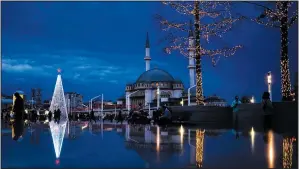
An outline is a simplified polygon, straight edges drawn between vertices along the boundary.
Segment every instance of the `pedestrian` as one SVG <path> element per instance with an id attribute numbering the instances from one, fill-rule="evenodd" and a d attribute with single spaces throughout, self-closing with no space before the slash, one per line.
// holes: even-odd
<path id="1" fill-rule="evenodd" d="M 238 96 L 235 96 L 234 102 L 233 100 L 231 107 L 233 108 L 233 125 L 236 131 L 237 131 L 238 127 L 238 116 L 239 106 L 241 105 L 241 101 L 240 101 Z"/>
<path id="2" fill-rule="evenodd" d="M 272 103 L 270 99 L 270 93 L 268 92 L 264 92 L 262 98 L 262 104 L 263 114 L 264 112 L 263 117 L 263 121 L 264 131 L 267 132 L 272 128 L 272 121 L 273 111 L 273 107 Z"/>
<path id="3" fill-rule="evenodd" d="M 52 118 L 52 113 L 53 112 L 49 111 L 48 116 L 49 122 L 51 122 Z"/>
<path id="4" fill-rule="evenodd" d="M 20 94 L 16 92 L 14 95 L 16 99 L 15 100 L 13 108 L 14 116 L 15 120 L 23 120 L 24 116 L 24 101 L 20 95 L 18 95 Z"/>
<path id="5" fill-rule="evenodd" d="M 24 101 L 19 94 L 19 93 L 16 92 L 14 95 L 16 99 L 15 100 L 13 108 L 14 115 L 14 119 L 15 119 L 12 127 L 13 127 L 14 132 L 13 140 L 20 141 L 22 140 L 22 138 L 24 126 L 23 122 L 24 118 Z"/>
<path id="6" fill-rule="evenodd" d="M 117 118 L 117 123 L 120 122 L 121 122 L 121 125 L 123 123 L 122 110 L 119 110 L 119 112 Z"/>
<path id="7" fill-rule="evenodd" d="M 93 119 L 96 124 L 96 120 L 93 109 L 92 108 L 90 115 L 90 123 Z"/>
<path id="8" fill-rule="evenodd" d="M 60 121 L 61 115 L 61 110 L 59 108 L 57 111 L 57 123 L 61 122 Z"/>

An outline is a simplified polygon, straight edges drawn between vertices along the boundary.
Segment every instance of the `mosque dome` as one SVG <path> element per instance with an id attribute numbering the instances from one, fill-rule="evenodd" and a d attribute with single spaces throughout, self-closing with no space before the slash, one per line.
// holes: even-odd
<path id="1" fill-rule="evenodd" d="M 175 79 L 167 72 L 163 70 L 156 68 L 149 70 L 140 75 L 136 82 L 137 83 L 143 83 L 160 82 L 175 82 Z"/>

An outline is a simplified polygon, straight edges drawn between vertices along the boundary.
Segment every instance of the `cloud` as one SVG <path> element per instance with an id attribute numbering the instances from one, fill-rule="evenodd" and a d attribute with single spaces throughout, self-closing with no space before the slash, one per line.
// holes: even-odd
<path id="1" fill-rule="evenodd" d="M 77 73 L 74 75 L 74 79 L 78 79 L 80 76 L 81 75 Z"/>
<path id="2" fill-rule="evenodd" d="M 116 80 L 110 80 L 107 82 L 111 83 L 118 84 L 118 81 Z"/>
<path id="3" fill-rule="evenodd" d="M 2 69 L 9 73 L 17 72 L 18 73 L 31 73 L 35 75 L 50 76 L 57 76 L 56 69 L 61 68 L 63 78 L 71 80 L 75 80 L 80 83 L 97 82 L 102 81 L 116 84 L 118 81 L 113 79 L 117 79 L 121 78 L 124 82 L 133 77 L 137 76 L 136 73 L 142 73 L 134 67 L 120 66 L 115 64 L 114 61 L 108 61 L 98 57 L 98 56 L 104 54 L 99 54 L 84 52 L 80 51 L 79 53 L 68 51 L 69 52 L 64 52 L 52 54 L 30 54 L 14 55 L 13 59 L 6 57 L 3 58 Z"/>
<path id="4" fill-rule="evenodd" d="M 34 68 L 31 65 L 27 64 L 15 64 L 5 63 L 5 61 L 3 61 L 2 66 L 2 70 L 10 72 L 21 72 L 31 70 Z"/>

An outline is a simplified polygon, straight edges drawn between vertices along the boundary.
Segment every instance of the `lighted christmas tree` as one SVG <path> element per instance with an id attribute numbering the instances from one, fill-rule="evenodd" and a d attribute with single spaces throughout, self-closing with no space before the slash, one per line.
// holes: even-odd
<path id="1" fill-rule="evenodd" d="M 54 91 L 50 107 L 49 111 L 50 110 L 53 114 L 54 112 L 54 111 L 59 109 L 61 112 L 60 119 L 61 120 L 57 123 L 53 121 L 49 123 L 50 128 L 53 142 L 55 153 L 57 159 L 56 163 L 58 164 L 63 142 L 64 137 L 66 128 L 66 124 L 68 119 L 67 113 L 67 109 L 64 94 L 63 86 L 62 84 L 61 71 L 62 70 L 58 69 L 58 74 Z"/>
<path id="2" fill-rule="evenodd" d="M 68 118 L 67 111 L 66 101 L 65 100 L 63 87 L 62 82 L 61 74 L 61 69 L 58 69 L 58 74 L 54 91 L 52 98 L 50 107 L 49 112 L 50 110 L 53 114 L 54 112 L 54 111 L 59 109 L 61 111 L 61 115 L 60 117 L 61 121 L 67 121 Z"/>
<path id="3" fill-rule="evenodd" d="M 290 27 L 294 25 L 298 19 L 298 9 L 292 9 L 294 10 L 291 14 L 291 9 L 297 7 L 297 2 L 287 1 L 278 1 L 265 3 L 259 2 L 249 2 L 245 2 L 259 7 L 263 9 L 261 15 L 256 18 L 251 19 L 259 24 L 264 25 L 268 27 L 276 28 L 280 30 L 281 38 L 281 55 L 280 59 L 281 77 L 281 85 L 282 101 L 292 101 L 291 90 L 291 85 L 290 76 L 289 63 L 288 48 L 289 40 L 288 38 L 289 34 L 288 34 Z"/>
<path id="4" fill-rule="evenodd" d="M 231 47 L 224 47 L 220 49 L 208 49 L 208 46 L 204 46 L 202 39 L 209 43 L 212 38 L 210 37 L 217 37 L 222 38 L 224 33 L 230 30 L 235 22 L 243 18 L 244 17 L 233 17 L 230 11 L 230 2 L 202 1 L 195 0 L 194 2 L 188 1 L 181 1 L 177 2 L 173 1 L 164 1 L 163 4 L 170 6 L 174 11 L 178 13 L 182 16 L 179 21 L 175 21 L 166 19 L 159 15 L 156 16 L 159 21 L 163 30 L 169 32 L 165 39 L 169 44 L 165 49 L 166 52 L 170 54 L 171 51 L 178 50 L 183 56 L 190 57 L 189 52 L 191 50 L 195 50 L 195 56 L 193 56 L 195 60 L 196 76 L 196 102 L 198 105 L 203 104 L 204 100 L 202 78 L 202 71 L 201 58 L 204 56 L 211 57 L 214 67 L 222 55 L 226 57 L 234 55 L 237 49 L 242 47 L 238 45 Z M 189 27 L 189 19 L 194 19 L 194 33 Z M 194 48 L 189 46 L 191 36 L 195 42 Z M 189 32 L 189 37 L 185 35 Z"/>

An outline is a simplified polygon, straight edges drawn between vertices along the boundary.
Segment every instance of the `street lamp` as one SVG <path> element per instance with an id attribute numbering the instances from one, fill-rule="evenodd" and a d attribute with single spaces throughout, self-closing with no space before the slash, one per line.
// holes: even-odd
<path id="1" fill-rule="evenodd" d="M 255 103 L 255 100 L 253 95 L 252 98 L 250 100 L 251 103 Z"/>
<path id="2" fill-rule="evenodd" d="M 190 90 L 195 87 L 197 86 L 195 85 L 194 85 L 189 88 L 188 89 L 188 105 L 189 107 L 191 103 L 190 102 L 190 97 L 191 95 Z"/>
<path id="3" fill-rule="evenodd" d="M 136 90 L 138 91 L 135 91 L 131 93 L 126 96 L 126 101 L 127 109 L 129 112 L 131 108 L 130 101 L 130 96 L 133 94 L 138 92 L 140 90 Z"/>
<path id="4" fill-rule="evenodd" d="M 180 103 L 182 107 L 183 105 L 184 107 L 184 100 L 182 99 Z"/>
<path id="5" fill-rule="evenodd" d="M 160 88 L 158 83 L 156 83 L 157 89 L 157 110 L 160 106 Z"/>
<path id="6" fill-rule="evenodd" d="M 100 97 L 101 97 L 101 117 L 103 114 L 103 97 L 104 99 L 103 94 L 100 95 L 96 96 L 91 99 L 89 103 L 90 105 L 90 109 L 91 111 L 93 107 L 92 106 L 92 101 L 97 98 Z"/>
<path id="7" fill-rule="evenodd" d="M 270 95 L 270 99 L 272 102 L 272 77 L 271 72 L 270 70 L 267 74 L 267 79 L 268 87 L 268 91 Z"/>

